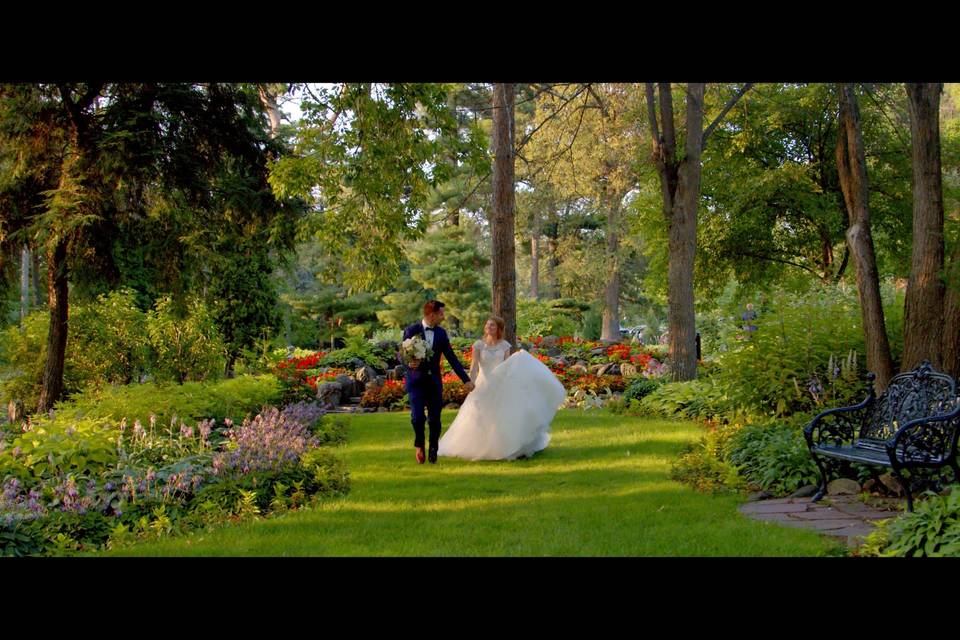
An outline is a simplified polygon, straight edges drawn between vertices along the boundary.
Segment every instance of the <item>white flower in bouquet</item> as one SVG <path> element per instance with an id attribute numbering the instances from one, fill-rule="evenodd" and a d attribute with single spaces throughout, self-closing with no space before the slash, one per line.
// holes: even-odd
<path id="1" fill-rule="evenodd" d="M 421 335 L 416 335 L 403 341 L 401 345 L 401 355 L 405 364 L 413 360 L 422 361 L 428 359 L 432 356 L 432 350 Z"/>

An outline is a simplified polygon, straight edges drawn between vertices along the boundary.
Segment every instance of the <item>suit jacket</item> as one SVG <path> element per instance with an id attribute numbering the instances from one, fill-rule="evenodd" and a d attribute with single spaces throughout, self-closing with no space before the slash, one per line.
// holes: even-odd
<path id="1" fill-rule="evenodd" d="M 434 379 L 438 384 L 442 384 L 440 372 L 440 361 L 441 355 L 445 356 L 453 369 L 459 377 L 465 384 L 471 380 L 458 359 L 450 343 L 449 338 L 445 330 L 439 326 L 434 328 L 434 337 L 431 357 L 420 364 L 416 369 L 407 369 L 405 386 L 408 390 L 413 386 L 418 386 L 426 378 Z M 424 336 L 424 328 L 421 321 L 407 327 L 403 334 L 403 341 L 417 335 Z"/>

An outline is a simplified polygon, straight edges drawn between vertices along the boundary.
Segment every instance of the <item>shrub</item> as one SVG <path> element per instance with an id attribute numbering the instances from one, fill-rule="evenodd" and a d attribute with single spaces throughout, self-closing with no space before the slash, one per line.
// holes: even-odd
<path id="1" fill-rule="evenodd" d="M 673 465 L 670 474 L 671 478 L 691 485 L 698 490 L 711 492 L 734 491 L 743 485 L 736 468 L 731 464 L 723 459 L 723 451 L 736 431 L 736 427 L 726 425 L 710 427 L 699 442 L 689 446 Z"/>
<path id="2" fill-rule="evenodd" d="M 795 424 L 778 422 L 747 425 L 738 431 L 730 440 L 726 457 L 749 482 L 777 495 L 789 494 L 803 486 L 817 483 L 819 475 L 816 465 L 810 455 L 800 428 Z"/>
<path id="3" fill-rule="evenodd" d="M 552 306 L 550 303 L 529 299 L 519 299 L 517 306 L 516 331 L 518 335 L 529 335 L 544 336 L 548 335 L 561 336 L 570 336 L 577 330 L 577 323 L 571 316 L 570 311 Z"/>
<path id="4" fill-rule="evenodd" d="M 360 403 L 361 407 L 370 408 L 384 407 L 391 408 L 406 404 L 407 400 L 407 393 L 403 381 L 393 380 L 387 380 L 382 387 L 367 387 L 362 397 Z"/>
<path id="5" fill-rule="evenodd" d="M 665 381 L 660 378 L 656 378 L 636 377 L 627 385 L 624 391 L 624 400 L 640 400 L 659 388 Z"/>
<path id="6" fill-rule="evenodd" d="M 947 496 L 940 496 L 927 491 L 926 495 L 927 499 L 916 502 L 915 511 L 905 513 L 893 520 L 878 523 L 878 529 L 870 534 L 860 551 L 860 555 L 870 555 L 912 557 L 960 557 L 960 485 L 954 485 Z"/>
<path id="7" fill-rule="evenodd" d="M 392 355 L 385 353 L 361 337 L 349 335 L 346 339 L 346 347 L 332 351 L 319 360 L 319 366 L 330 366 L 356 368 L 361 362 L 383 372 L 387 368 L 386 360 Z"/>
<path id="8" fill-rule="evenodd" d="M 156 300 L 154 309 L 147 313 L 146 323 L 148 339 L 153 355 L 151 370 L 157 382 L 170 381 L 181 383 L 190 380 L 203 380 L 216 379 L 223 373 L 226 363 L 226 348 L 218 332 L 212 315 L 199 299 L 188 301 L 186 314 L 177 314 L 170 296 Z"/>

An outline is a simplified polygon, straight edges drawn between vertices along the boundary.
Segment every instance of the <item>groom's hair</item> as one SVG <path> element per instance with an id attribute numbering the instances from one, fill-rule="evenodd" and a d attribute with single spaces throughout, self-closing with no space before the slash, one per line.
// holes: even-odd
<path id="1" fill-rule="evenodd" d="M 424 304 L 423 308 L 423 312 L 424 316 L 429 314 L 434 313 L 445 306 L 445 304 L 437 300 L 431 300 Z"/>

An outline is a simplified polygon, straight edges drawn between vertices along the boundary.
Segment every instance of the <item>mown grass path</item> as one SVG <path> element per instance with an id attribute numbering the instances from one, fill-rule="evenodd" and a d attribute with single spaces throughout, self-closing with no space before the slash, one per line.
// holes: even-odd
<path id="1" fill-rule="evenodd" d="M 109 555 L 356 556 L 804 556 L 832 554 L 838 545 L 814 533 L 750 520 L 736 513 L 742 498 L 701 494 L 668 478 L 670 465 L 685 444 L 696 440 L 702 429 L 693 423 L 631 418 L 602 413 L 564 410 L 554 419 L 552 445 L 531 459 L 509 462 L 472 462 L 443 458 L 435 465 L 415 464 L 408 414 L 363 414 L 352 419 L 348 443 L 339 450 L 350 469 L 352 488 L 348 497 L 328 500 L 318 508 L 114 551 Z M 452 423 L 453 412 L 444 412 L 444 425 Z"/>

